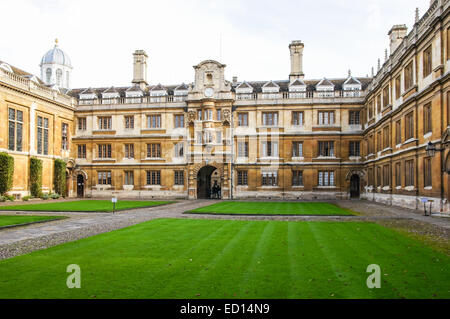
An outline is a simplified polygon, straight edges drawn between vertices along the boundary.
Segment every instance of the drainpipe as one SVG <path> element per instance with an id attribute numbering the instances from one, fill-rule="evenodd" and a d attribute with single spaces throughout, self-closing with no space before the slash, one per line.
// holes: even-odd
<path id="1" fill-rule="evenodd" d="M 230 195 L 231 199 L 234 199 L 234 191 L 233 193 L 234 187 L 234 164 L 233 166 L 234 160 L 234 134 L 233 130 L 234 120 L 234 113 L 235 109 L 233 105 L 231 108 L 231 120 L 230 127 L 231 147 L 231 157 L 230 166 L 231 170 L 230 175 Z"/>

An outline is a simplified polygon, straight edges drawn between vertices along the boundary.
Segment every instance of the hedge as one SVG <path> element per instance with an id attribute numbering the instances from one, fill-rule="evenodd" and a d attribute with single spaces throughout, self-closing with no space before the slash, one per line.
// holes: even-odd
<path id="1" fill-rule="evenodd" d="M 36 197 L 41 197 L 42 193 L 42 161 L 36 158 L 32 157 L 30 159 L 30 190 L 31 196 Z"/>
<path id="2" fill-rule="evenodd" d="M 66 182 L 66 162 L 63 162 L 65 161 L 59 159 L 55 159 L 54 162 L 54 192 L 62 196 L 66 195 L 65 194 Z"/>
<path id="3" fill-rule="evenodd" d="M 6 153 L 1 151 L 0 156 L 0 195 L 3 195 L 11 189 L 13 184 L 14 166 L 14 158 Z"/>

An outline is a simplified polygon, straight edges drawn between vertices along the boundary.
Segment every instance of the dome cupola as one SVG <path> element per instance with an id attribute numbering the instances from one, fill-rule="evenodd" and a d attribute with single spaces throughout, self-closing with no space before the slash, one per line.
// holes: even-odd
<path id="1" fill-rule="evenodd" d="M 69 56 L 64 51 L 59 48 L 58 44 L 58 40 L 56 38 L 54 47 L 50 50 L 42 57 L 40 65 L 41 71 L 41 78 L 44 83 L 51 86 L 55 85 L 60 88 L 70 89 L 70 84 L 71 72 L 73 68 Z"/>

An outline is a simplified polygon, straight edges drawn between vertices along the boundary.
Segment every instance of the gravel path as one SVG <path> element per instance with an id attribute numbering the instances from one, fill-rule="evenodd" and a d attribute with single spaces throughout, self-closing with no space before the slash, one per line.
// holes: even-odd
<path id="1" fill-rule="evenodd" d="M 1 230 L 0 235 L 0 260 L 61 244 L 67 242 L 122 228 L 143 222 L 158 218 L 214 219 L 251 220 L 309 221 L 370 221 L 379 223 L 385 226 L 405 230 L 429 237 L 436 241 L 447 245 L 450 237 L 450 218 L 440 218 L 423 216 L 420 212 L 411 210 L 388 206 L 366 201 L 337 201 L 332 203 L 361 213 L 359 216 L 243 216 L 195 214 L 182 214 L 186 211 L 213 204 L 220 201 L 208 200 L 197 200 L 195 201 L 179 201 L 173 204 L 156 207 L 145 208 L 119 212 L 115 214 L 109 213 L 27 212 L 16 212 L 21 215 L 64 215 L 70 218 L 46 223 Z M 15 212 L 0 212 L 0 214 L 9 215 Z"/>

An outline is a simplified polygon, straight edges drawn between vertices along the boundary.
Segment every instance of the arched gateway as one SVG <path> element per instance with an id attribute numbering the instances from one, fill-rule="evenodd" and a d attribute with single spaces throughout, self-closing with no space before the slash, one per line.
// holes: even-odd
<path id="1" fill-rule="evenodd" d="M 203 167 L 198 171 L 197 176 L 197 199 L 208 199 L 212 197 L 212 187 L 215 181 L 221 188 L 220 178 L 218 178 L 218 170 L 216 167 L 207 165 Z"/>

